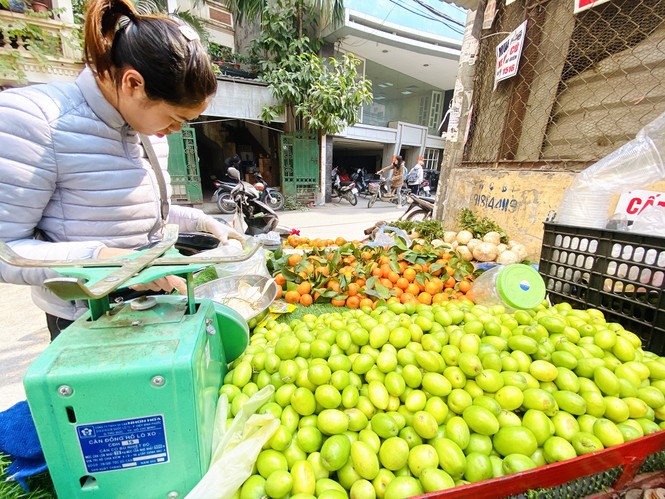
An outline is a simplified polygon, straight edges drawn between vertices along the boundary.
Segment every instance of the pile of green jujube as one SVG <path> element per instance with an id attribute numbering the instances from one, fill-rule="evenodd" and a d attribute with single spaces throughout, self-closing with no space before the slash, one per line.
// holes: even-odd
<path id="1" fill-rule="evenodd" d="M 450 302 L 430 306 L 392 303 L 372 308 L 306 316 L 284 324 L 273 320 L 254 329 L 247 351 L 232 364 L 221 391 L 229 396 L 232 418 L 251 395 L 270 383 L 276 388 L 271 400 L 258 410 L 281 419 L 280 427 L 259 453 L 253 474 L 235 495 L 240 498 L 373 498 L 398 499 L 506 475 L 601 450 L 659 431 L 665 419 L 665 359 L 642 349 L 639 337 L 615 323 L 607 323 L 599 310 L 576 310 L 566 303 L 507 314 L 503 306 L 487 307 L 466 302 Z"/>

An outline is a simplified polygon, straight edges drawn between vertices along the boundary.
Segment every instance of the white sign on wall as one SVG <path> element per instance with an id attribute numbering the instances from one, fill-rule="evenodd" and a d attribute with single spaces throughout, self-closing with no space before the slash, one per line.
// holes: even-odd
<path id="1" fill-rule="evenodd" d="M 524 44 L 527 22 L 526 20 L 496 47 L 496 57 L 495 78 L 494 89 L 496 89 L 498 82 L 509 78 L 517 74 L 522 51 Z"/>
<path id="2" fill-rule="evenodd" d="M 626 216 L 627 220 L 633 221 L 646 209 L 652 206 L 656 206 L 665 209 L 665 193 L 655 191 L 643 190 L 634 190 L 629 192 L 623 193 L 620 197 L 615 210 L 615 214 L 622 214 Z"/>

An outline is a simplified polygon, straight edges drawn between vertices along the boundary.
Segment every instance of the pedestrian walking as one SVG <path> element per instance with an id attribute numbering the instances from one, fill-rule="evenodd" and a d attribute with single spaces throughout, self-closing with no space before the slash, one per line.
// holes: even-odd
<path id="1" fill-rule="evenodd" d="M 424 179 L 424 172 L 423 168 L 424 160 L 422 156 L 420 156 L 416 164 L 412 167 L 407 176 L 407 185 L 412 193 L 417 195 L 419 191 L 421 185 Z"/>
<path id="2" fill-rule="evenodd" d="M 242 241 L 243 236 L 199 210 L 181 206 L 169 206 L 170 191 L 167 168 L 168 147 L 165 136 L 180 130 L 183 124 L 198 117 L 207 107 L 216 90 L 217 82 L 206 50 L 195 31 L 183 21 L 167 16 L 139 14 L 130 0 L 91 0 L 86 11 L 84 37 L 85 68 L 74 82 L 46 84 L 8 90 L 0 93 L 0 238 L 21 256 L 39 260 L 110 258 L 128 254 L 159 239 L 164 223 L 177 224 L 182 231 L 207 231 L 226 244 L 231 239 Z M 19 268 L 0 263 L 0 282 L 31 285 L 33 302 L 47 314 L 47 321 L 52 338 L 88 309 L 86 302 L 60 300 L 43 286 L 44 280 L 55 275 L 51 270 Z M 137 291 L 186 291 L 184 279 L 176 276 L 169 276 L 133 288 Z"/>

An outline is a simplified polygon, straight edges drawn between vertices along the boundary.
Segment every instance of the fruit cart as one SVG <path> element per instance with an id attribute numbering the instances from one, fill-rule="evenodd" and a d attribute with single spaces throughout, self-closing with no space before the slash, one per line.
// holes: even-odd
<path id="1" fill-rule="evenodd" d="M 521 497 L 572 499 L 603 492 L 609 489 L 620 490 L 638 474 L 665 469 L 665 432 L 661 431 L 634 441 L 566 461 L 551 464 L 512 475 L 456 487 L 451 489 L 418 496 L 423 499 L 459 499 L 472 497 L 476 499 L 489 499 Z"/>

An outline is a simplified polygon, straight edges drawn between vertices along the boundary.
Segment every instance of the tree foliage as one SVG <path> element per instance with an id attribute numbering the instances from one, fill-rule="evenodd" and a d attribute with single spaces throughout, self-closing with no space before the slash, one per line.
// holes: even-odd
<path id="1" fill-rule="evenodd" d="M 330 20 L 336 25 L 341 24 L 344 19 L 344 13 L 345 9 L 343 0 L 293 0 L 292 4 L 301 15 L 298 25 L 299 29 L 297 33 L 302 34 L 302 18 L 309 13 L 315 13 L 317 20 L 325 19 Z M 261 17 L 269 5 L 269 0 L 227 0 L 227 8 L 232 12 L 238 22 L 251 21 Z"/>
<path id="2" fill-rule="evenodd" d="M 302 12 L 297 4 L 287 0 L 280 0 L 264 9 L 261 22 L 261 34 L 253 41 L 250 52 L 261 59 L 262 80 L 266 82 L 280 104 L 264 108 L 262 115 L 263 121 L 271 121 L 284 111 L 298 130 L 308 129 L 326 134 L 333 134 L 358 122 L 361 106 L 372 101 L 371 83 L 356 72 L 360 61 L 351 54 L 344 55 L 342 59 L 322 58 L 317 55 L 322 45 L 322 41 L 304 34 L 299 37 L 296 28 L 301 21 L 306 32 L 316 24 L 316 12 L 311 11 L 299 19 Z"/>

